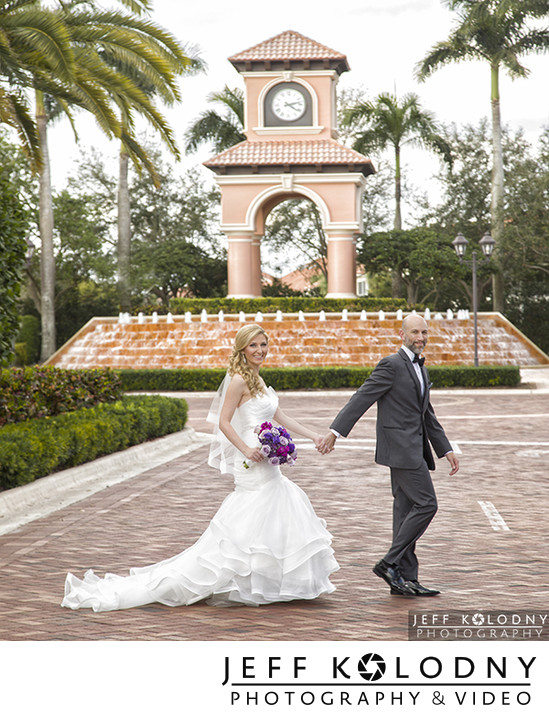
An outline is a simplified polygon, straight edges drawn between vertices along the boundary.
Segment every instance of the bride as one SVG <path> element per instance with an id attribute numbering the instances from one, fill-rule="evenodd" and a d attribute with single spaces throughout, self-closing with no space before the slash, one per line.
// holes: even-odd
<path id="1" fill-rule="evenodd" d="M 108 573 L 101 579 L 90 569 L 81 580 L 69 573 L 65 583 L 65 595 L 61 605 L 72 609 L 85 608 L 102 611 L 130 608 L 156 602 L 171 606 L 187 605 L 206 599 L 213 605 L 257 605 L 297 599 L 312 599 L 335 590 L 328 576 L 339 568 L 331 547 L 331 536 L 324 521 L 317 517 L 306 494 L 281 473 L 280 466 L 271 464 L 262 453 L 255 428 L 263 422 L 272 421 L 319 444 L 321 437 L 279 409 L 276 392 L 264 383 L 258 372 L 268 352 L 268 336 L 259 325 L 246 325 L 237 332 L 227 374 L 214 400 L 207 419 L 215 425 L 208 464 L 234 476 L 235 488 L 227 497 L 198 541 L 178 555 L 149 566 L 130 569 L 128 577 Z"/>

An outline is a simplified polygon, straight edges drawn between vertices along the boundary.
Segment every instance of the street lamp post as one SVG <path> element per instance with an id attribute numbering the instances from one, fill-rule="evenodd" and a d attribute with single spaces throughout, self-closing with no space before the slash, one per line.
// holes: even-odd
<path id="1" fill-rule="evenodd" d="M 478 305 L 477 272 L 477 253 L 474 249 L 472 253 L 472 260 L 465 260 L 464 256 L 468 245 L 468 241 L 460 231 L 452 243 L 460 262 L 472 267 L 472 282 L 473 304 L 474 326 L 474 366 L 478 367 L 479 363 L 478 358 L 478 325 L 477 321 Z M 484 256 L 478 263 L 484 263 L 489 262 L 495 245 L 495 242 L 487 231 L 479 242 Z"/>

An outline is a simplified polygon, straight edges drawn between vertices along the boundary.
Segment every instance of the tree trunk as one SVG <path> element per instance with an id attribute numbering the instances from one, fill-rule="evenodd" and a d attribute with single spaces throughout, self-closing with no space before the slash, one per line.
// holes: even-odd
<path id="1" fill-rule="evenodd" d="M 413 305 L 417 303 L 418 299 L 419 287 L 417 283 L 413 282 L 409 282 L 407 285 L 407 301 L 409 305 Z"/>
<path id="2" fill-rule="evenodd" d="M 402 229 L 401 208 L 401 172 L 400 149 L 397 145 L 395 148 L 395 206 L 394 229 L 399 231 Z M 398 270 L 394 268 L 391 273 L 392 289 L 392 296 L 395 298 L 401 298 L 403 293 L 402 279 Z"/>
<path id="3" fill-rule="evenodd" d="M 504 200 L 504 181 L 501 124 L 499 87 L 499 66 L 495 63 L 491 68 L 491 94 L 492 116 L 492 176 L 491 199 L 491 229 L 492 237 L 496 242 L 492 261 L 496 262 L 496 271 L 493 276 L 493 310 L 499 312 L 504 312 L 504 289 L 503 274 L 500 257 L 503 236 L 504 224 L 503 206 Z"/>
<path id="4" fill-rule="evenodd" d="M 39 228 L 41 240 L 41 255 L 40 259 L 41 277 L 41 327 L 42 331 L 41 362 L 45 362 L 56 350 L 55 297 L 55 262 L 53 242 L 53 231 L 54 225 L 51 184 L 51 173 L 47 137 L 47 116 L 44 103 L 43 93 L 36 91 L 36 120 L 40 141 L 43 164 L 39 174 Z"/>
<path id="5" fill-rule="evenodd" d="M 126 312 L 131 311 L 130 287 L 130 264 L 131 240 L 130 201 L 128 183 L 128 172 L 129 156 L 122 145 L 119 157 L 118 210 L 117 222 L 118 226 L 117 260 L 118 264 L 118 293 L 120 309 Z"/>

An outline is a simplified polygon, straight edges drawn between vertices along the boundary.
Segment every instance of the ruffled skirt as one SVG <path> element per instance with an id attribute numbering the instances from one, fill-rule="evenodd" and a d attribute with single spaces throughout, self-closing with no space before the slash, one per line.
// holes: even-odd
<path id="1" fill-rule="evenodd" d="M 307 496 L 297 485 L 279 474 L 254 490 L 237 487 L 224 501 L 208 527 L 196 543 L 178 555 L 149 566 L 131 569 L 128 576 L 107 574 L 101 579 L 90 569 L 81 580 L 69 573 L 65 585 L 65 596 L 61 605 L 72 609 L 90 608 L 97 612 L 129 608 L 156 602 L 170 606 L 189 605 L 205 599 L 212 605 L 244 604 L 253 606 L 297 599 L 312 599 L 335 590 L 328 576 L 339 568 L 331 547 L 331 534 L 327 531 L 325 521 L 317 517 Z"/>

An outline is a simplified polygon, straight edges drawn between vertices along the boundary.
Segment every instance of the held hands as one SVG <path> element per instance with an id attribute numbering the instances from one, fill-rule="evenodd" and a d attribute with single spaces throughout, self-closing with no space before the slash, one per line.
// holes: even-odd
<path id="1" fill-rule="evenodd" d="M 315 445 L 318 451 L 323 455 L 329 453 L 333 450 L 335 446 L 336 436 L 329 430 L 324 437 L 320 437 L 319 440 L 315 441 Z"/>

